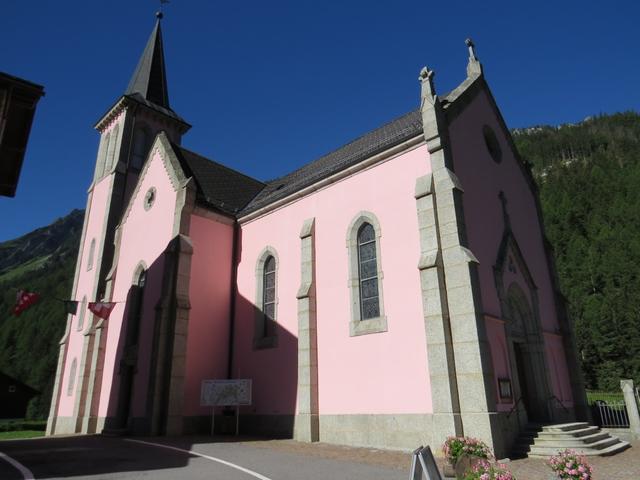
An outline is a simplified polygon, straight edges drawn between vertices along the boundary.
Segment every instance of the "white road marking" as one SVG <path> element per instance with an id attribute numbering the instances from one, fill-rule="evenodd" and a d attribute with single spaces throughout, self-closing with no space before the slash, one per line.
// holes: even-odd
<path id="1" fill-rule="evenodd" d="M 20 471 L 24 478 L 24 480 L 34 480 L 35 478 L 30 470 L 16 460 L 1 452 L 0 453 L 0 458 L 4 460 Z"/>
<path id="2" fill-rule="evenodd" d="M 138 443 L 146 445 L 159 447 L 193 455 L 210 460 L 241 471 L 261 480 L 272 480 L 269 478 L 251 470 L 227 461 L 214 457 L 206 455 L 190 450 L 183 449 L 163 444 L 131 439 L 123 439 L 126 441 Z"/>

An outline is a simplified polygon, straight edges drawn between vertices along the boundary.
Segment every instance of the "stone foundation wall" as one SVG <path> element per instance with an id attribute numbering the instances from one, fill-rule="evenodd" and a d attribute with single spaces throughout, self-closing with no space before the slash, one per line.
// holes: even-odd
<path id="1" fill-rule="evenodd" d="M 76 433 L 76 417 L 61 417 L 59 416 L 55 418 L 55 426 L 51 434 L 57 435 L 64 434 L 71 434 Z"/>
<path id="2" fill-rule="evenodd" d="M 322 442 L 353 446 L 380 448 L 410 451 L 422 445 L 430 445 L 435 452 L 444 440 L 432 438 L 433 426 L 433 416 L 429 414 L 406 414 L 390 415 L 358 414 L 356 415 L 320 415 L 319 422 L 319 438 Z"/>

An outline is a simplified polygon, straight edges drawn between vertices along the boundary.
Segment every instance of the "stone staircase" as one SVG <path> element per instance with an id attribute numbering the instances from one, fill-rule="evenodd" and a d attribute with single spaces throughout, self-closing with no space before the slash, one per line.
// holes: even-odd
<path id="1" fill-rule="evenodd" d="M 577 422 L 564 424 L 544 425 L 529 424 L 522 433 L 513 447 L 512 458 L 533 457 L 548 457 L 554 455 L 563 450 L 570 449 L 586 456 L 603 456 L 612 455 L 624 450 L 629 447 L 629 443 L 600 430 L 598 427 L 592 426 L 585 422 Z"/>

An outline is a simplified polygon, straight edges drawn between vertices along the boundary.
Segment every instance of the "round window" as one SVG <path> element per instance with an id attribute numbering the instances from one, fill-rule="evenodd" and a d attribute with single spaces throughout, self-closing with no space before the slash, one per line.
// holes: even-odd
<path id="1" fill-rule="evenodd" d="M 492 158 L 496 163 L 500 163 L 502 159 L 502 152 L 498 140 L 494 131 L 488 125 L 484 125 L 482 130 L 485 144 Z"/>
<path id="2" fill-rule="evenodd" d="M 144 210 L 148 210 L 152 207 L 156 197 L 156 191 L 155 187 L 151 187 L 146 193 L 144 199 Z"/>

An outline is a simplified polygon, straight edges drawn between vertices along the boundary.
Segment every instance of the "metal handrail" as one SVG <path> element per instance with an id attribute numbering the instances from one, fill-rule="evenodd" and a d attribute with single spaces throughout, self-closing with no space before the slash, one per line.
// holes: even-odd
<path id="1" fill-rule="evenodd" d="M 555 395 L 551 395 L 548 399 L 548 400 L 555 399 L 558 404 L 564 409 L 567 414 L 569 413 L 569 411 L 559 398 Z"/>
<path id="2" fill-rule="evenodd" d="M 524 397 L 520 396 L 515 403 L 509 412 L 507 413 L 506 417 L 507 419 L 512 415 L 514 411 L 516 411 L 518 405 L 522 400 L 523 402 L 523 398 Z"/>

